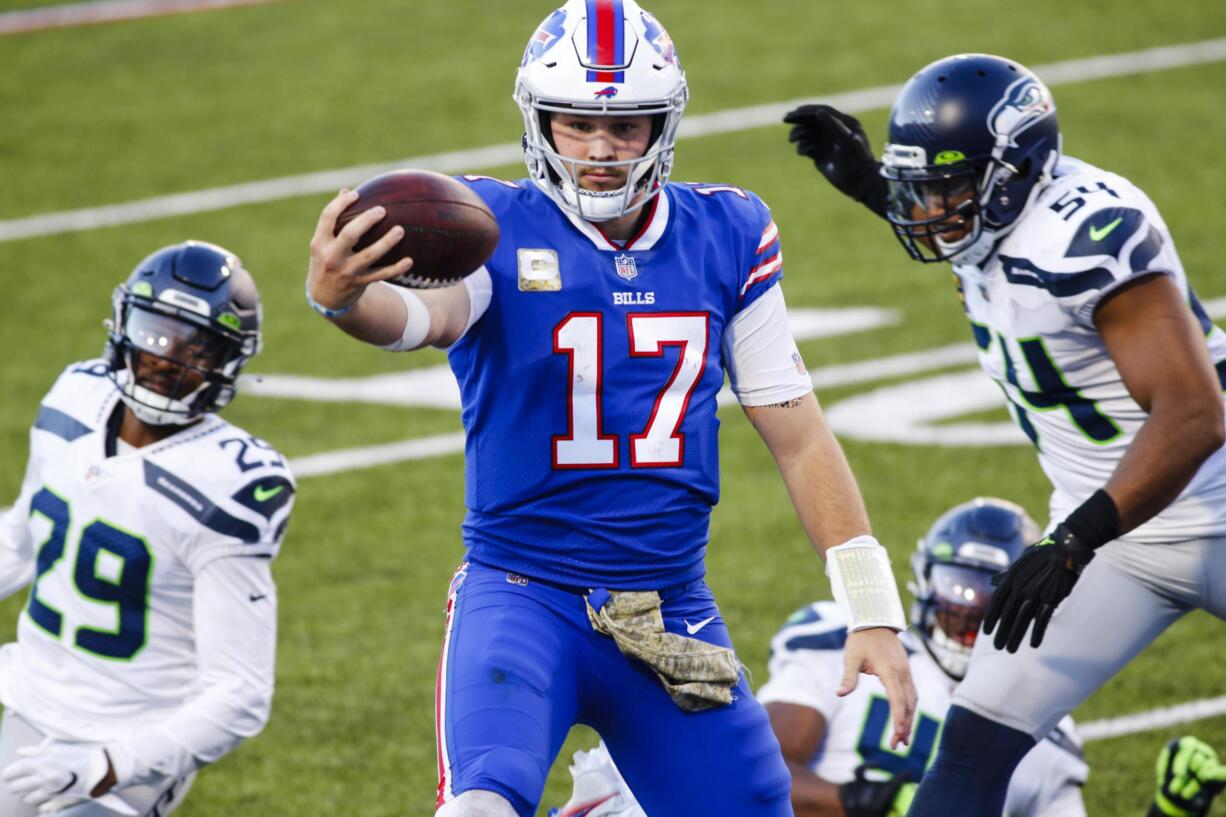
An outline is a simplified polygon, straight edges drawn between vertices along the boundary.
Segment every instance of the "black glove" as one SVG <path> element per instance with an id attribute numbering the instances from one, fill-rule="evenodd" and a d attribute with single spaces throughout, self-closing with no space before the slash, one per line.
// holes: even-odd
<path id="1" fill-rule="evenodd" d="M 1010 567 L 993 577 L 994 592 L 984 619 L 984 633 L 989 634 L 1000 624 L 994 640 L 995 648 L 1016 652 L 1031 621 L 1035 623 L 1031 636 L 1031 647 L 1039 647 L 1053 612 L 1069 594 L 1084 568 L 1091 560 L 1097 548 L 1120 535 L 1120 515 L 1114 500 L 1107 491 L 1099 489 L 1077 508 L 1048 537 L 1026 549 Z"/>
<path id="2" fill-rule="evenodd" d="M 893 813 L 905 814 L 910 802 L 908 797 L 906 803 L 900 803 L 901 808 L 894 809 L 895 801 L 904 787 L 910 785 L 911 791 L 907 793 L 913 796 L 915 786 L 911 774 L 907 772 L 900 773 L 887 780 L 875 781 L 867 779 L 866 772 L 871 768 L 865 763 L 856 768 L 855 779 L 838 787 L 839 799 L 846 817 L 888 817 Z"/>
<path id="3" fill-rule="evenodd" d="M 880 165 L 873 157 L 864 129 L 856 118 L 827 105 L 813 104 L 799 107 L 786 114 L 783 122 L 793 125 L 788 140 L 796 144 L 798 154 L 812 159 L 820 172 L 842 193 L 863 204 L 880 217 L 884 219 L 887 193 L 887 181 L 879 174 Z"/>
<path id="4" fill-rule="evenodd" d="M 1029 546 L 1009 568 L 993 577 L 994 592 L 984 619 L 984 634 L 990 634 L 1000 624 L 993 641 L 996 648 L 1016 652 L 1030 623 L 1035 622 L 1030 641 L 1032 647 L 1039 647 L 1051 617 L 1057 607 L 1069 594 L 1084 568 L 1094 556 L 1094 550 L 1083 543 L 1063 522 L 1052 533 L 1036 544 Z"/>

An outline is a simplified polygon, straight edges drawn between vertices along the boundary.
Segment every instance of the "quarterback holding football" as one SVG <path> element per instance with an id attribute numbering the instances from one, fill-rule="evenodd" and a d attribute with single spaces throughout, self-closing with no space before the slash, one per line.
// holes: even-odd
<path id="1" fill-rule="evenodd" d="M 570 0 L 536 27 L 521 58 L 513 94 L 524 120 L 525 180 L 462 177 L 498 220 L 499 242 L 486 263 L 453 287 L 415 288 L 383 283 L 412 269 L 412 258 L 376 266 L 402 236 L 392 231 L 360 251 L 356 244 L 386 213 L 372 206 L 337 231 L 336 219 L 356 198 L 343 192 L 323 209 L 312 243 L 306 290 L 313 308 L 350 335 L 388 350 L 444 347 L 461 390 L 466 443 L 465 559 L 450 584 L 437 689 L 438 812 L 441 817 L 535 815 L 548 771 L 572 723 L 586 723 L 600 733 L 645 807 L 659 814 L 791 815 L 788 773 L 764 711 L 753 697 L 704 574 L 711 511 L 719 495 L 717 396 L 728 374 L 735 394 L 779 466 L 803 527 L 826 565 L 849 628 L 841 687 L 849 693 L 862 670 L 880 676 L 889 694 L 893 745 L 910 738 L 914 691 L 897 633 L 906 626 L 886 551 L 875 539 L 849 467 L 819 408 L 787 322 L 779 231 L 766 205 L 752 192 L 727 184 L 681 184 L 671 181 L 676 137 L 689 92 L 676 49 L 661 23 L 631 0 Z"/>

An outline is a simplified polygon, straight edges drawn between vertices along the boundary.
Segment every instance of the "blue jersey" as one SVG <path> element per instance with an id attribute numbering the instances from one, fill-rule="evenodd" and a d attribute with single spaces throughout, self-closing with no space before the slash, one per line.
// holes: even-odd
<path id="1" fill-rule="evenodd" d="M 472 560 L 568 585 L 652 590 L 701 577 L 711 509 L 719 497 L 716 397 L 724 382 L 723 335 L 735 316 L 777 282 L 783 273 L 778 234 L 767 207 L 754 195 L 733 186 L 670 184 L 648 206 L 654 208 L 643 229 L 622 247 L 606 239 L 595 225 L 568 216 L 531 183 L 468 177 L 466 181 L 486 201 L 501 226 L 501 240 L 486 266 L 493 284 L 489 309 L 450 350 L 449 361 L 460 385 L 467 438 L 465 542 Z"/>

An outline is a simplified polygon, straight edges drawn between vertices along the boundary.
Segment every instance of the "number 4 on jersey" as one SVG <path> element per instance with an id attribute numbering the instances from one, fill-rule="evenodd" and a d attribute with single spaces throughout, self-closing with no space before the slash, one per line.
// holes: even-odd
<path id="1" fill-rule="evenodd" d="M 677 363 L 667 382 L 658 394 L 643 432 L 630 435 L 631 467 L 681 466 L 684 454 L 684 435 L 679 433 L 690 398 L 706 366 L 709 316 L 704 312 L 628 314 L 627 318 L 630 357 L 663 357 L 665 346 L 679 347 Z M 568 315 L 554 329 L 554 352 L 569 356 L 568 433 L 552 437 L 553 461 L 556 468 L 615 468 L 619 466 L 619 447 L 617 435 L 603 433 L 602 414 L 603 349 L 602 314 L 577 311 Z"/>

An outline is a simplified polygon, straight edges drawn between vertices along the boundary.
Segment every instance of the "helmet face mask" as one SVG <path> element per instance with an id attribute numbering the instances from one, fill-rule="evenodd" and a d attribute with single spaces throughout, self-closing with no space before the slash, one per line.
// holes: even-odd
<path id="1" fill-rule="evenodd" d="M 969 163 L 964 162 L 944 170 L 891 168 L 888 176 L 887 217 L 900 241 L 913 259 L 925 262 L 950 260 L 979 238 L 983 231 L 983 222 L 980 217 L 982 190 L 980 170 Z"/>
<path id="2" fill-rule="evenodd" d="M 244 363 L 259 350 L 261 314 L 255 283 L 235 256 L 222 248 L 200 242 L 190 242 L 161 249 L 144 260 L 114 292 L 106 355 L 122 400 L 139 420 L 152 426 L 183 425 L 228 404 L 235 394 L 235 383 Z"/>
<path id="3" fill-rule="evenodd" d="M 660 24 L 632 0 L 571 0 L 544 20 L 528 43 L 517 77 L 514 97 L 524 119 L 523 147 L 529 175 L 533 182 L 564 210 L 590 221 L 608 221 L 637 211 L 658 194 L 671 174 L 678 126 L 688 98 L 684 75 L 669 37 Z M 597 116 L 623 116 L 644 115 L 652 117 L 652 138 L 642 156 L 611 161 L 595 161 L 564 156 L 557 150 L 551 130 L 551 118 L 558 113 Z M 580 178 L 584 169 L 613 167 L 626 172 L 626 185 L 615 191 L 584 190 Z"/>
<path id="4" fill-rule="evenodd" d="M 905 85 L 893 107 L 881 171 L 889 190 L 886 218 L 911 258 L 923 262 L 952 261 L 977 265 L 989 256 L 996 243 L 1013 229 L 1018 219 L 1049 180 L 1060 153 L 1060 135 L 1055 106 L 1047 87 L 1026 68 L 999 57 L 968 53 L 940 60 L 922 69 Z M 939 201 L 942 185 L 947 189 L 944 202 Z"/>
<path id="5" fill-rule="evenodd" d="M 1009 566 L 1025 547 L 1039 538 L 1039 528 L 1020 506 L 1000 499 L 980 498 L 952 508 L 940 517 L 918 543 L 910 562 L 914 577 L 909 587 L 916 598 L 911 611 L 912 626 L 937 664 L 954 680 L 961 680 L 965 673 L 993 590 L 991 580 L 995 574 Z"/>

